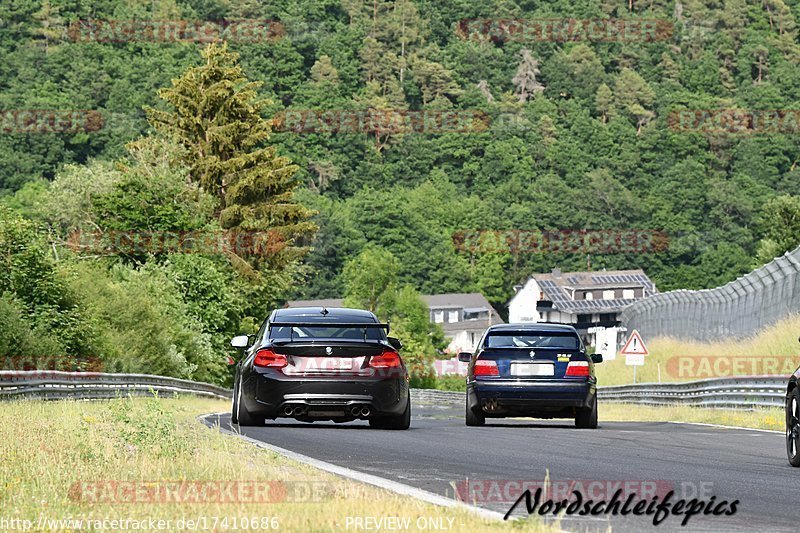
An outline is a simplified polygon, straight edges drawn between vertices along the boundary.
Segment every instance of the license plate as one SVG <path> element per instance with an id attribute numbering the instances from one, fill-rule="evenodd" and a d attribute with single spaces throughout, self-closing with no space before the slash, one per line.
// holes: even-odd
<path id="1" fill-rule="evenodd" d="M 323 370 L 352 370 L 353 366 L 352 359 L 348 358 L 326 358 L 323 360 L 322 367 Z"/>
<path id="2" fill-rule="evenodd" d="M 554 365 L 551 363 L 512 363 L 510 367 L 510 374 L 513 376 L 554 376 Z"/>

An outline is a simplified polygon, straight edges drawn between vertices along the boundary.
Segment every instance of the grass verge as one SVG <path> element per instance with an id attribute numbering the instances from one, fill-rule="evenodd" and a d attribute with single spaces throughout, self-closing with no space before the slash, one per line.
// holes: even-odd
<path id="1" fill-rule="evenodd" d="M 684 341 L 668 338 L 644 339 L 650 353 L 645 359 L 645 365 L 637 368 L 637 382 L 668 382 L 687 381 L 736 375 L 773 374 L 789 376 L 800 363 L 800 345 L 797 340 L 800 333 L 800 316 L 793 316 L 765 329 L 757 335 L 747 339 L 710 343 Z M 628 384 L 633 383 L 633 366 L 626 366 L 624 356 L 618 356 L 615 360 L 603 362 L 595 367 L 599 385 L 606 386 Z M 758 364 L 757 358 L 767 359 L 770 364 Z"/>
<path id="2" fill-rule="evenodd" d="M 445 509 L 370 486 L 335 477 L 208 428 L 195 419 L 199 414 L 228 410 L 229 402 L 192 398 L 166 399 L 149 398 L 106 401 L 25 401 L 4 403 L 0 416 L 0 520 L 30 520 L 33 528 L 64 531 L 91 529 L 134 529 L 130 521 L 145 521 L 140 529 L 224 531 L 238 529 L 296 531 L 354 531 L 355 519 L 373 520 L 389 517 L 407 520 L 412 531 L 423 525 L 439 524 L 451 531 L 494 531 L 512 528 L 533 531 L 553 531 L 542 524 L 529 520 L 508 523 L 487 521 L 463 510 Z"/>
<path id="3" fill-rule="evenodd" d="M 666 422 L 691 422 L 783 431 L 785 422 L 783 410 L 778 408 L 762 409 L 747 411 L 702 408 L 689 406 L 651 406 L 632 404 L 601 402 L 599 409 L 600 422 L 609 421 Z"/>

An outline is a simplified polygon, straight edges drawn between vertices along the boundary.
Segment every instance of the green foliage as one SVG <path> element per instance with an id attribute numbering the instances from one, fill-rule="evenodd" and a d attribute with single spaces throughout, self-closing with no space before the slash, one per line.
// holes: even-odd
<path id="1" fill-rule="evenodd" d="M 800 245 L 800 196 L 782 195 L 769 201 L 764 205 L 759 221 L 760 230 L 763 236 L 758 247 L 756 267 L 766 263 L 786 252 L 791 251 Z"/>
<path id="2" fill-rule="evenodd" d="M 792 109 L 800 98 L 796 8 L 778 0 L 760 4 L 698 2 L 631 4 L 632 15 L 672 22 L 675 34 L 654 42 L 526 42 L 465 38 L 454 22 L 472 18 L 594 18 L 628 16 L 628 9 L 606 4 L 390 1 L 226 1 L 158 2 L 21 0 L 0 3 L 0 109 L 84 109 L 101 111 L 105 122 L 99 131 L 60 133 L 2 133 L 0 142 L 0 268 L 0 348 L 119 357 L 121 367 L 224 380 L 228 374 L 216 367 L 226 350 L 219 338 L 251 327 L 287 297 L 336 297 L 360 283 L 358 301 L 388 316 L 406 284 L 423 293 L 481 291 L 501 310 L 515 285 L 537 270 L 585 268 L 585 254 L 522 252 L 482 254 L 454 248 L 452 234 L 463 230 L 656 229 L 669 233 L 669 249 L 658 254 L 592 254 L 592 268 L 644 268 L 661 290 L 713 287 L 797 246 L 800 136 L 795 134 L 706 135 L 676 128 L 668 117 L 683 109 Z M 71 232 L 221 230 L 276 232 L 282 253 L 267 257 L 142 255 L 96 259 L 63 246 Z M 86 19 L 280 19 L 289 32 L 276 42 L 235 42 L 199 50 L 197 43 L 86 43 L 65 39 L 63 24 Z M 450 110 L 486 113 L 485 131 L 445 133 L 299 133 L 272 130 L 270 118 L 286 110 Z M 373 294 L 346 265 L 363 251 L 383 250 L 396 258 L 391 290 Z M 137 335 L 149 336 L 151 353 L 126 354 Z M 422 339 L 413 350 L 433 354 Z M 158 135 L 141 139 L 151 124 Z"/>
<path id="3" fill-rule="evenodd" d="M 369 247 L 362 250 L 357 257 L 346 264 L 342 274 L 345 285 L 345 300 L 346 304 L 376 312 L 384 312 L 393 306 L 393 299 L 396 289 L 399 261 L 388 251 L 373 247 Z"/>
<path id="4" fill-rule="evenodd" d="M 95 356 L 93 323 L 87 318 L 78 298 L 70 289 L 64 276 L 52 261 L 46 244 L 31 222 L 24 219 L 5 208 L 0 207 L 0 295 L 2 303 L 4 330 L 0 335 L 5 338 L 6 354 L 18 355 L 12 352 L 17 349 L 31 353 L 42 348 L 51 352 L 35 354 L 42 357 L 71 355 L 80 358 Z"/>
<path id="5" fill-rule="evenodd" d="M 435 377 L 432 364 L 437 352 L 446 346 L 443 332 L 439 326 L 430 322 L 428 307 L 414 288 L 408 284 L 398 288 L 398 261 L 388 250 L 368 246 L 356 257 L 345 264 L 343 275 L 345 283 L 345 305 L 369 309 L 377 314 L 380 319 L 389 321 L 391 325 L 391 335 L 400 339 L 404 345 L 402 354 L 411 375 L 411 386 L 427 387 L 431 385 Z"/>
<path id="6" fill-rule="evenodd" d="M 220 46 L 213 44 L 201 52 L 206 64 L 191 68 L 178 79 L 174 80 L 171 88 L 163 89 L 158 93 L 174 110 L 167 111 L 148 108 L 148 115 L 154 128 L 185 149 L 182 160 L 189 168 L 189 177 L 220 201 L 219 222 L 222 228 L 249 231 L 268 231 L 284 243 L 269 259 L 272 265 L 283 266 L 302 257 L 307 250 L 294 245 L 295 240 L 315 230 L 315 225 L 307 220 L 312 213 L 292 199 L 297 183 L 295 176 L 297 169 L 287 158 L 277 155 L 275 146 L 264 146 L 270 135 L 271 125 L 260 113 L 271 103 L 257 97 L 257 90 L 262 83 L 248 81 L 238 61 L 239 54 L 228 50 L 226 43 Z"/>

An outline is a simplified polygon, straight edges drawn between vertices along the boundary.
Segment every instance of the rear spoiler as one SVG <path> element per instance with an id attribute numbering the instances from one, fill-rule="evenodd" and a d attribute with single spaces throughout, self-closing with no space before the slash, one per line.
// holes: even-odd
<path id="1" fill-rule="evenodd" d="M 366 342 L 366 330 L 372 328 L 378 328 L 385 329 L 388 334 L 390 328 L 389 323 L 362 323 L 334 322 L 273 322 L 268 325 L 268 329 L 272 329 L 274 327 L 290 327 L 290 342 L 293 342 L 293 327 L 339 327 L 364 328 L 364 339 Z"/>

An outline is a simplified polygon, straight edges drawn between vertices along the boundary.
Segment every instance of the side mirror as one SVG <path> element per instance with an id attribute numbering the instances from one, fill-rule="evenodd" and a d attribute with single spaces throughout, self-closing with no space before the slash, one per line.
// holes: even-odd
<path id="1" fill-rule="evenodd" d="M 397 350 L 402 350 L 403 346 L 402 342 L 397 338 L 393 337 L 387 337 L 389 344 Z"/>
<path id="2" fill-rule="evenodd" d="M 230 343 L 232 347 L 237 348 L 246 348 L 250 345 L 249 335 L 240 335 L 233 338 Z"/>
<path id="3" fill-rule="evenodd" d="M 603 361 L 603 355 L 600 353 L 596 353 L 591 355 L 591 359 L 593 363 L 602 363 Z"/>
<path id="4" fill-rule="evenodd" d="M 460 352 L 458 355 L 458 361 L 463 362 L 469 363 L 471 361 L 472 355 L 471 353 L 467 352 Z"/>

